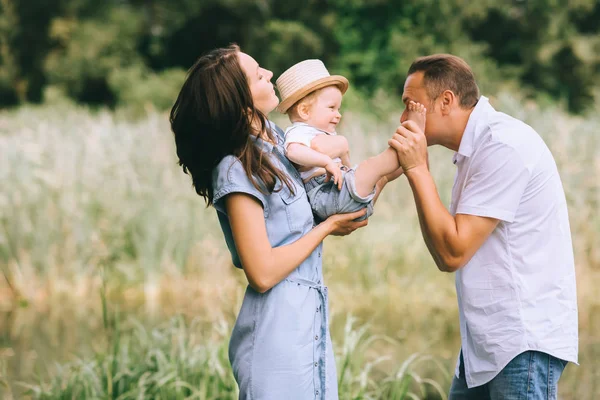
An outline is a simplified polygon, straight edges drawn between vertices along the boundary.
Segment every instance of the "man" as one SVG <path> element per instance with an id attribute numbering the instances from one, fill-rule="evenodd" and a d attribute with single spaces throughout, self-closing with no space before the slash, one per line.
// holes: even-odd
<path id="1" fill-rule="evenodd" d="M 403 101 L 407 106 L 421 103 L 427 108 L 424 132 L 403 113 L 402 123 L 389 143 L 396 151 L 414 195 L 424 240 L 438 268 L 445 272 L 456 272 L 456 286 L 460 317 L 461 349 L 450 393 L 450 399 L 556 399 L 557 382 L 567 362 L 577 363 L 578 337 L 576 291 L 573 254 L 565 195 L 554 159 L 540 136 L 528 125 L 494 109 L 486 98 L 480 95 L 471 68 L 460 58 L 450 55 L 433 55 L 417 59 L 411 66 L 404 86 Z M 457 168 L 449 213 L 443 205 L 427 166 L 427 146 L 437 144 L 455 151 L 453 162 Z"/>

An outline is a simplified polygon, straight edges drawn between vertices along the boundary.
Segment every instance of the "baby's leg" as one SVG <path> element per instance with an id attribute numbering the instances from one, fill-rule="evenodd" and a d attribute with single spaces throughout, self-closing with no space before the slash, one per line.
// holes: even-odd
<path id="1" fill-rule="evenodd" d="M 381 178 L 398 170 L 400 167 L 396 151 L 389 147 L 381 153 L 360 163 L 355 173 L 356 191 L 359 196 L 364 197 L 371 193 L 376 184 Z"/>
<path id="2" fill-rule="evenodd" d="M 355 175 L 356 177 L 356 189 L 359 196 L 365 196 L 372 192 L 373 188 L 381 178 L 386 177 L 387 181 L 392 181 L 401 175 L 402 171 L 398 160 L 396 151 L 388 147 L 385 151 L 360 163 Z M 426 120 L 426 108 L 421 104 L 410 101 L 408 107 L 408 119 L 416 122 L 420 129 L 424 131 Z"/>

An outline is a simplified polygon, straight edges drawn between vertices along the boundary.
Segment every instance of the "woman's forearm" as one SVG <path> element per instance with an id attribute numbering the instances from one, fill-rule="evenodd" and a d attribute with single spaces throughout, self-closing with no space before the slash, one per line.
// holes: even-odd
<path id="1" fill-rule="evenodd" d="M 333 232 L 333 223 L 329 220 L 323 222 L 295 242 L 284 246 L 272 247 L 268 238 L 262 206 L 256 199 L 249 195 L 240 193 L 229 194 L 225 199 L 227 212 L 234 240 L 239 257 L 250 286 L 259 292 L 265 292 L 284 279 L 307 258 L 328 235 Z"/>
<path id="2" fill-rule="evenodd" d="M 325 221 L 315 227 L 308 233 L 295 242 L 288 245 L 272 248 L 267 258 L 258 262 L 264 262 L 262 277 L 260 284 L 260 288 L 264 291 L 268 290 L 284 279 L 306 259 L 331 232 L 331 224 L 327 221 Z"/>

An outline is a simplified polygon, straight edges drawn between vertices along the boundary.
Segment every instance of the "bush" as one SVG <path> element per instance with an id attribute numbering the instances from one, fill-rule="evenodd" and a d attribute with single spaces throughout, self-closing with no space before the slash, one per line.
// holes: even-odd
<path id="1" fill-rule="evenodd" d="M 185 79 L 187 73 L 182 69 L 175 68 L 165 70 L 159 73 L 153 72 L 139 65 L 127 68 L 118 69 L 111 73 L 108 80 L 109 87 L 116 97 L 118 106 L 122 106 L 134 111 L 140 111 L 145 109 L 150 105 L 159 110 L 164 110 L 168 109 L 172 106 Z"/>

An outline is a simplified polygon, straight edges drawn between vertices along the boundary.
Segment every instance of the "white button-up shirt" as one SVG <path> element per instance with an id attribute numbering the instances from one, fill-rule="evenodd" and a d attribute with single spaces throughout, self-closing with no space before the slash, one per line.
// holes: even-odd
<path id="1" fill-rule="evenodd" d="M 561 359 L 577 363 L 578 349 L 578 323 L 574 261 L 565 194 L 553 156 L 539 135 L 528 125 L 494 109 L 483 95 L 471 114 L 458 150 L 453 159 L 458 168 L 452 192 L 451 215 L 467 214 L 499 219 L 499 224 L 469 262 L 456 273 L 456 286 L 459 309 L 461 340 L 466 380 L 468 387 L 480 386 L 490 381 L 515 357 L 525 351 L 532 350 L 544 352 Z M 455 370 L 458 376 L 460 358 Z"/>

